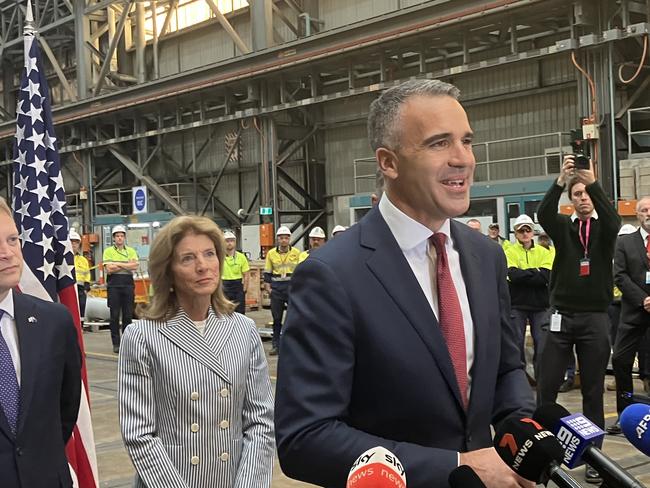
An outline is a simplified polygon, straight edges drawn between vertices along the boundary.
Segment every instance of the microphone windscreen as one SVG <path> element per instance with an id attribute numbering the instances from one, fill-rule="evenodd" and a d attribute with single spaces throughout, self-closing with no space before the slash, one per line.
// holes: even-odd
<path id="1" fill-rule="evenodd" d="M 461 465 L 450 473 L 448 480 L 451 488 L 486 488 L 486 485 L 482 481 L 474 470 L 469 466 L 465 465 Z"/>
<path id="2" fill-rule="evenodd" d="M 546 403 L 537 408 L 537 409 L 534 413 L 532 418 L 545 428 L 555 433 L 558 431 L 560 419 L 572 415 L 566 408 L 556 403 Z"/>
<path id="3" fill-rule="evenodd" d="M 406 476 L 402 465 L 397 456 L 384 447 L 378 446 L 366 451 L 359 456 L 352 466 L 349 473 L 347 480 L 346 488 L 406 488 Z"/>
<path id="4" fill-rule="evenodd" d="M 494 440 L 494 446 L 501 459 L 514 471 L 524 478 L 536 482 L 542 481 L 546 475 L 548 469 L 553 461 L 560 463 L 563 457 L 564 452 L 554 435 L 532 419 L 525 418 L 523 419 L 508 419 L 503 422 L 496 434 Z"/>
<path id="5" fill-rule="evenodd" d="M 648 430 L 650 423 L 650 406 L 636 403 L 629 406 L 620 414 L 620 426 L 627 440 L 643 453 L 650 456 L 650 434 L 648 434 Z"/>

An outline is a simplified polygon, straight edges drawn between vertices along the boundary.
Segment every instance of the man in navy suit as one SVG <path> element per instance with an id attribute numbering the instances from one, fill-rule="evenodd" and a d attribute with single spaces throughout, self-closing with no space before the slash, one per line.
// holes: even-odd
<path id="1" fill-rule="evenodd" d="M 343 487 L 354 460 L 364 451 L 380 444 L 398 456 L 404 467 L 409 488 L 448 487 L 448 474 L 460 464 L 472 466 L 487 487 L 531 487 L 535 484 L 520 478 L 502 462 L 492 447 L 491 425 L 498 426 L 505 418 L 529 416 L 535 407 L 509 318 L 510 313 L 504 252 L 486 237 L 450 219 L 467 211 L 475 161 L 472 151 L 472 132 L 456 88 L 437 80 L 413 80 L 385 91 L 371 106 L 368 124 L 370 141 L 387 188 L 378 205 L 339 238 L 322 247 L 297 268 L 292 280 L 291 297 L 282 344 L 276 396 L 276 435 L 281 466 L 289 476 L 322 486 Z"/>
<path id="2" fill-rule="evenodd" d="M 72 481 L 65 453 L 65 445 L 72 433 L 78 414 L 81 384 L 81 360 L 76 331 L 71 316 L 64 306 L 44 301 L 12 290 L 19 284 L 23 263 L 20 238 L 9 208 L 0 196 L 0 457 L 1 486 L 9 488 L 51 488 L 72 487 Z"/>

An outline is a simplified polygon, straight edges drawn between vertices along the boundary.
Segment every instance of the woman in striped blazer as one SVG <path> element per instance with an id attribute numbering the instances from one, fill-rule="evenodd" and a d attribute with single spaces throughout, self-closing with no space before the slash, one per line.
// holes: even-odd
<path id="1" fill-rule="evenodd" d="M 225 242 L 221 231 L 210 219 L 196 216 L 182 216 L 174 219 L 160 230 L 153 243 L 149 259 L 149 272 L 155 292 L 142 320 L 137 321 L 125 329 L 119 357 L 119 413 L 122 436 L 137 473 L 134 486 L 152 488 L 215 488 L 238 487 L 262 488 L 270 486 L 274 453 L 273 404 L 271 385 L 261 341 L 253 321 L 233 311 L 235 306 L 223 296 L 220 280 L 220 265 L 224 256 Z"/>

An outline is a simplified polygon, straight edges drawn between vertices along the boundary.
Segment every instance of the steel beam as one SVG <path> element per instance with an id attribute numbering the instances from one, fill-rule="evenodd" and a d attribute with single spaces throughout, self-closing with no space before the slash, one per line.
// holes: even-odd
<path id="1" fill-rule="evenodd" d="M 85 99 L 89 93 L 89 88 L 92 83 L 92 62 L 91 55 L 86 48 L 86 44 L 90 39 L 90 23 L 83 12 L 86 4 L 86 0 L 74 0 L 75 4 L 74 12 L 75 18 L 75 45 L 76 67 L 77 93 L 77 99 Z"/>
<path id="2" fill-rule="evenodd" d="M 274 44 L 273 39 L 273 7 L 272 0 L 249 0 L 251 29 L 252 47 L 254 51 L 256 51 L 270 47 Z"/>
<path id="3" fill-rule="evenodd" d="M 205 213 L 210 204 L 210 200 L 212 199 L 224 173 L 225 169 L 229 162 L 235 149 L 239 143 L 242 130 L 241 126 L 239 126 L 236 134 L 236 138 L 229 150 L 220 168 L 215 181 L 212 186 L 208 194 L 208 197 L 202 210 L 200 215 L 205 215 Z"/>
<path id="4" fill-rule="evenodd" d="M 128 0 L 121 14 L 115 34 L 111 41 L 98 77 L 94 91 L 94 95 L 97 96 L 102 88 L 106 75 L 110 67 L 112 56 L 122 35 L 129 11 L 134 1 L 135 0 Z"/>
<path id="5" fill-rule="evenodd" d="M 220 11 L 218 7 L 213 0 L 205 0 L 211 9 L 217 19 L 225 31 L 226 31 L 242 54 L 248 54 L 252 51 L 248 47 L 240 37 L 226 18 Z"/>
<path id="6" fill-rule="evenodd" d="M 108 149 L 114 157 L 120 161 L 136 178 L 140 180 L 177 215 L 185 215 L 186 211 L 170 196 L 168 192 L 158 185 L 155 180 L 151 177 L 142 173 L 137 163 L 130 158 L 115 147 L 111 146 Z"/>
<path id="7" fill-rule="evenodd" d="M 43 49 L 53 68 L 60 82 L 64 88 L 67 93 L 69 97 L 72 101 L 77 101 L 78 98 L 73 89 L 66 78 L 64 73 L 59 64 L 47 41 L 41 36 L 39 36 L 40 45 Z"/>

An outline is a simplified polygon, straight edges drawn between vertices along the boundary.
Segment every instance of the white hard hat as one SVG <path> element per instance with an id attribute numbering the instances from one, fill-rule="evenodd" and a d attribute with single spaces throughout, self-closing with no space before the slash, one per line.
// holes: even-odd
<path id="1" fill-rule="evenodd" d="M 513 225 L 513 227 L 515 231 L 519 229 L 519 228 L 523 226 L 527 226 L 531 228 L 531 230 L 535 230 L 535 225 L 533 221 L 528 215 L 524 214 L 523 214 L 519 216 L 518 216 L 515 221 Z"/>
<path id="2" fill-rule="evenodd" d="M 326 238 L 326 236 L 322 228 L 317 226 L 313 228 L 312 229 L 309 234 L 309 238 Z"/>
<path id="3" fill-rule="evenodd" d="M 124 225 L 118 224 L 118 225 L 113 226 L 111 234 L 113 235 L 116 233 L 121 232 L 125 234 L 126 234 L 126 229 Z"/>
<path id="4" fill-rule="evenodd" d="M 338 233 L 347 230 L 347 227 L 341 225 L 337 225 L 333 228 L 332 232 L 332 236 L 333 236 Z"/>
<path id="5" fill-rule="evenodd" d="M 69 239 L 72 240 L 76 240 L 81 241 L 81 238 L 74 228 L 71 228 L 69 232 Z"/>
<path id="6" fill-rule="evenodd" d="M 276 236 L 285 235 L 291 235 L 291 233 L 290 229 L 286 226 L 280 226 L 277 231 L 276 234 Z"/>
<path id="7" fill-rule="evenodd" d="M 236 239 L 236 235 L 231 231 L 225 231 L 224 234 L 224 239 Z"/>
<path id="8" fill-rule="evenodd" d="M 624 224 L 620 229 L 618 233 L 619 236 L 633 233 L 637 231 L 637 227 L 633 225 L 629 224 Z"/>

